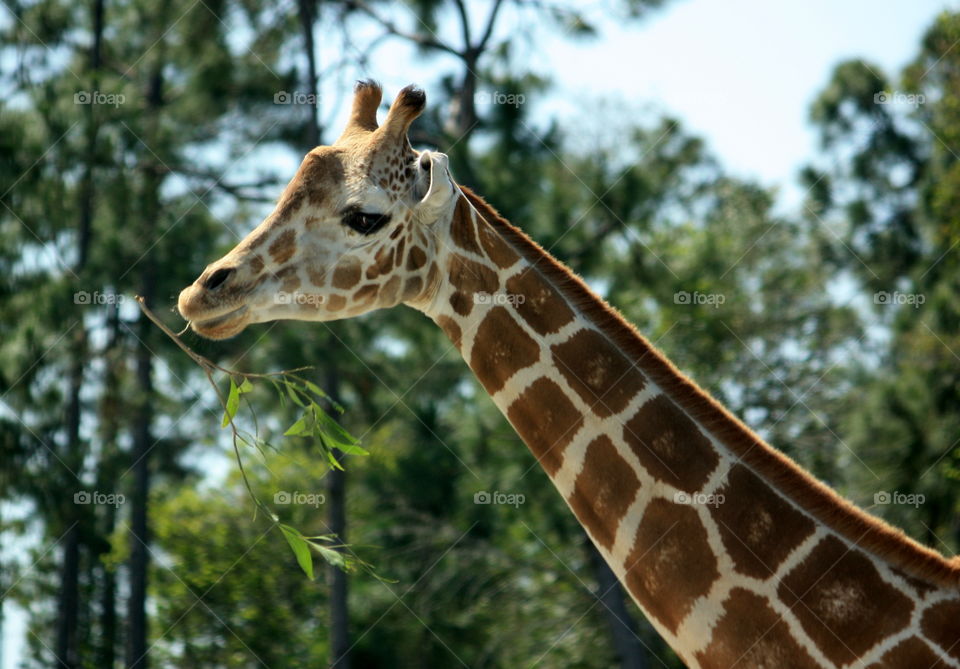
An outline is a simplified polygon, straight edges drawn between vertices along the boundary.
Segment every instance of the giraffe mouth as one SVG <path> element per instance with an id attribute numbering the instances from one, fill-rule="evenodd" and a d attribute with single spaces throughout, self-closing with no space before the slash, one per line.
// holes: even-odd
<path id="1" fill-rule="evenodd" d="M 243 330 L 248 323 L 248 305 L 242 305 L 217 317 L 200 320 L 196 319 L 190 320 L 190 327 L 198 334 L 209 339 L 223 339 L 231 337 Z"/>

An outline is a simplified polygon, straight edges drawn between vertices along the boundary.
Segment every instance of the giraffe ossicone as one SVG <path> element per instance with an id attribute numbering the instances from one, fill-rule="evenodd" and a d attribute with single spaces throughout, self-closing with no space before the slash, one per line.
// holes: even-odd
<path id="1" fill-rule="evenodd" d="M 401 91 L 379 126 L 380 86 L 368 81 L 357 84 L 349 124 L 335 144 L 310 151 L 271 214 L 230 253 L 213 263 L 179 296 L 179 310 L 197 333 L 214 339 L 233 336 L 250 324 L 278 319 L 329 320 L 350 317 L 403 303 L 424 312 L 443 329 L 547 473 L 615 573 L 655 627 L 688 665 L 698 667 L 960 667 L 960 561 L 947 559 L 845 501 L 764 442 L 679 371 L 579 279 L 468 189 L 453 182 L 444 154 L 412 149 L 406 131 L 425 106 L 424 92 L 411 86 Z"/>

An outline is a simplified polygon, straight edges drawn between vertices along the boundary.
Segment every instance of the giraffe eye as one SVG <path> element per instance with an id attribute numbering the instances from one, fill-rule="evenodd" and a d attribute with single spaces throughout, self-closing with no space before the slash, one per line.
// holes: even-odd
<path id="1" fill-rule="evenodd" d="M 358 210 L 352 210 L 343 214 L 342 219 L 343 224 L 362 234 L 367 235 L 374 233 L 388 223 L 391 217 L 390 214 L 380 214 L 363 212 Z"/>

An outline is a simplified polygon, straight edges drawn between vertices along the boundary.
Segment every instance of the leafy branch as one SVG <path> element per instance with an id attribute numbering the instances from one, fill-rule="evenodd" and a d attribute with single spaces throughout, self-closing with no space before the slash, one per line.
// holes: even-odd
<path id="1" fill-rule="evenodd" d="M 334 534 L 308 536 L 291 526 L 280 522 L 278 517 L 256 494 L 248 478 L 240 449 L 241 444 L 255 448 L 263 455 L 265 448 L 276 450 L 259 436 L 255 418 L 254 432 L 243 430 L 236 423 L 241 400 L 255 389 L 255 382 L 272 384 L 283 405 L 287 397 L 300 409 L 300 417 L 284 432 L 284 436 L 312 438 L 331 467 L 342 470 L 342 466 L 333 449 L 352 455 L 369 455 L 368 451 L 323 408 L 322 401 L 339 413 L 345 410 L 317 385 L 300 374 L 311 367 L 265 373 L 242 372 L 219 365 L 189 347 L 148 308 L 142 296 L 136 296 L 141 311 L 202 369 L 224 411 L 221 428 L 230 428 L 234 453 L 243 482 L 255 506 L 255 511 L 261 511 L 282 534 L 289 545 L 299 565 L 310 579 L 315 579 L 311 550 L 319 555 L 328 563 L 349 573 L 363 570 L 382 580 L 370 564 L 358 557 L 349 545 L 340 543 Z M 229 385 L 225 395 L 214 377 L 218 372 L 228 375 Z"/>

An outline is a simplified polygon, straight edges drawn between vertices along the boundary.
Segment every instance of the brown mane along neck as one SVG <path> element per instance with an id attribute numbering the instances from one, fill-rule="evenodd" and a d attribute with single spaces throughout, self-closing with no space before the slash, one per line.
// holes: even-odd
<path id="1" fill-rule="evenodd" d="M 480 216 L 519 254 L 553 284 L 571 305 L 594 324 L 669 397 L 729 449 L 731 453 L 779 492 L 819 522 L 853 544 L 861 547 L 911 575 L 927 580 L 941 587 L 960 588 L 960 558 L 949 559 L 909 538 L 901 531 L 860 509 L 817 480 L 784 454 L 774 449 L 672 364 L 609 304 L 592 292 L 582 280 L 506 219 L 482 198 L 462 185 L 460 190 Z"/>

